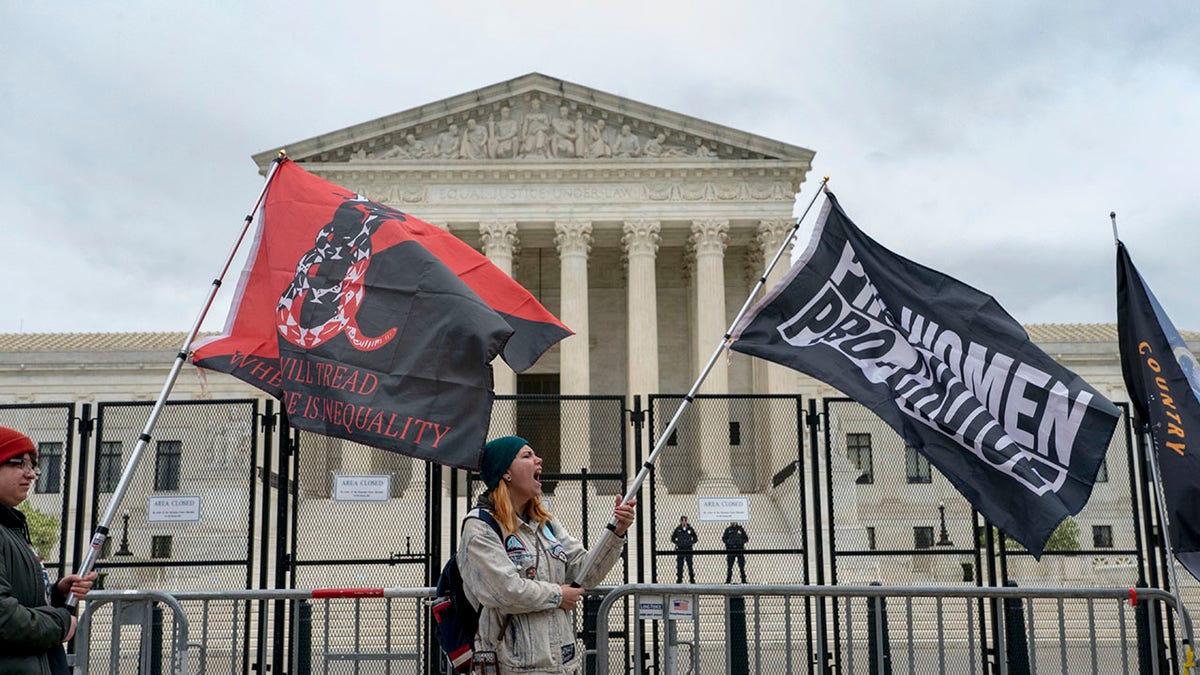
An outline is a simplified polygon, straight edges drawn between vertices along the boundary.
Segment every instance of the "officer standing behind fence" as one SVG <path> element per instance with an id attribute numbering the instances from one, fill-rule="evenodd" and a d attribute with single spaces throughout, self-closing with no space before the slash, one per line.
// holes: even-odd
<path id="1" fill-rule="evenodd" d="M 744 552 L 745 545 L 748 541 L 748 535 L 745 529 L 737 522 L 732 522 L 723 533 L 722 540 L 727 550 L 727 572 L 726 583 L 732 583 L 733 566 L 735 559 L 739 567 L 742 583 L 747 583 Z"/>
<path id="2" fill-rule="evenodd" d="M 72 574 L 51 585 L 45 568 L 29 539 L 25 516 L 17 507 L 25 499 L 40 474 L 35 446 L 30 438 L 12 429 L 0 426 L 0 673 L 25 675 L 64 674 L 68 672 L 62 644 L 73 637 L 76 627 L 76 617 L 64 606 L 68 593 L 82 599 L 91 588 L 96 575 L 94 571 L 85 578 Z"/>
<path id="3" fill-rule="evenodd" d="M 677 576 L 676 583 L 682 583 L 683 567 L 687 566 L 690 583 L 695 583 L 692 551 L 694 544 L 698 542 L 698 537 L 693 527 L 689 524 L 686 516 L 681 516 L 679 524 L 672 533 L 671 540 L 677 551 Z"/>

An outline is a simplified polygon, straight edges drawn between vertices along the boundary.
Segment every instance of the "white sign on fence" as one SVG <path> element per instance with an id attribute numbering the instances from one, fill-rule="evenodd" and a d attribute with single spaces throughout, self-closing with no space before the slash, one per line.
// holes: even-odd
<path id="1" fill-rule="evenodd" d="M 668 619 L 692 619 L 694 616 L 694 609 L 693 598 L 690 596 L 673 596 L 670 601 L 670 605 L 668 615 Z"/>
<path id="2" fill-rule="evenodd" d="M 387 501 L 391 495 L 390 483 L 391 475 L 334 475 L 333 501 L 371 502 Z"/>
<path id="3" fill-rule="evenodd" d="M 638 620 L 662 620 L 664 617 L 664 602 L 662 596 L 638 596 Z"/>
<path id="4" fill-rule="evenodd" d="M 201 496 L 148 496 L 147 503 L 146 522 L 151 523 L 166 523 L 201 522 Z"/>
<path id="5" fill-rule="evenodd" d="M 749 497 L 697 497 L 697 509 L 698 517 L 701 522 L 745 522 L 750 520 Z"/>

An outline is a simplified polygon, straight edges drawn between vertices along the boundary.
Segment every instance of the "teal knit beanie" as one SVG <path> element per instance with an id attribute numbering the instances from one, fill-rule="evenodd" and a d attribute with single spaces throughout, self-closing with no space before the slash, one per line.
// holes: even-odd
<path id="1" fill-rule="evenodd" d="M 517 436 L 507 436 L 492 440 L 485 445 L 480 475 L 489 492 L 494 489 L 508 469 L 514 459 L 522 448 L 529 444 L 527 440 Z"/>

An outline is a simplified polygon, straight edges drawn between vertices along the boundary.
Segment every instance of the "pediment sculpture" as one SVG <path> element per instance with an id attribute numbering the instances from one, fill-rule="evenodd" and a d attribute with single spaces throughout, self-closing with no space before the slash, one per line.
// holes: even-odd
<path id="1" fill-rule="evenodd" d="M 554 109 L 548 109 L 540 98 L 534 98 L 524 105 L 509 101 L 459 116 L 439 130 L 419 134 L 415 128 L 442 127 L 440 123 L 418 125 L 392 134 L 383 145 L 393 138 L 402 139 L 370 152 L 361 145 L 355 147 L 348 161 L 444 160 L 585 159 L 675 158 L 718 159 L 718 152 L 711 142 L 692 136 L 692 145 L 672 137 L 669 130 L 642 123 L 632 125 L 629 120 L 610 125 L 602 116 L 586 116 L 581 110 L 565 101 Z"/>

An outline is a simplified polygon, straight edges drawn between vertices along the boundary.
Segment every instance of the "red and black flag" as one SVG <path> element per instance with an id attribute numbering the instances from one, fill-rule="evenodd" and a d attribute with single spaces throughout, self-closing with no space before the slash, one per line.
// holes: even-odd
<path id="1" fill-rule="evenodd" d="M 195 365 L 232 374 L 280 399 L 294 427 L 354 441 L 451 466 L 477 469 L 489 422 L 493 396 L 491 362 L 499 352 L 516 372 L 525 369 L 570 332 L 520 285 L 473 248 L 442 229 L 310 174 L 287 159 L 276 169 L 261 212 L 257 234 L 222 336 L 197 342 L 191 359 Z"/>
<path id="2" fill-rule="evenodd" d="M 899 256 L 875 242 L 855 226 L 830 193 L 808 247 L 786 278 L 746 315 L 734 330 L 732 349 L 783 364 L 827 382 L 870 409 L 901 435 L 907 445 L 922 453 L 978 511 L 1039 557 L 1050 534 L 1066 516 L 1078 513 L 1087 502 L 1120 414 L 1115 406 L 1077 375 L 1061 366 L 1031 342 L 1023 328 L 993 298 L 957 280 Z"/>
<path id="3" fill-rule="evenodd" d="M 1118 288 L 1118 332 L 1123 375 L 1137 422 L 1149 430 L 1158 459 L 1168 519 L 1172 549 L 1176 557 L 1192 575 L 1200 579 L 1200 518 L 1196 515 L 1200 500 L 1200 368 L 1194 355 L 1136 269 L 1124 245 L 1118 241 L 1117 266 Z"/>

